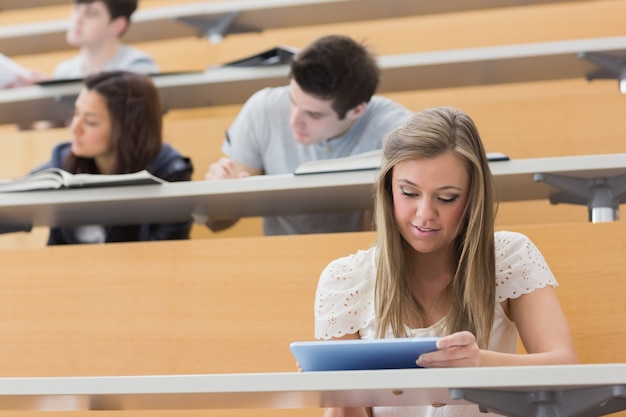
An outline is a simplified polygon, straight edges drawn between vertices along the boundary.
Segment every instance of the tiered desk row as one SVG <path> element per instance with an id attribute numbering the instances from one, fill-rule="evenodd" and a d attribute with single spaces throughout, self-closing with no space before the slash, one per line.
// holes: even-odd
<path id="1" fill-rule="evenodd" d="M 626 409 L 626 364 L 589 365 L 437 369 L 416 371 L 408 370 L 289 373 L 135 376 L 99 377 L 12 378 L 0 379 L 0 398 L 4 410 L 71 411 L 182 410 L 261 408 L 274 409 L 375 406 L 401 406 L 430 405 L 445 406 L 477 404 L 485 410 L 514 417 L 534 417 L 540 415 L 563 415 L 594 416 L 610 414 Z"/>
<path id="2" fill-rule="evenodd" d="M 388 0 L 383 3 L 376 0 L 258 0 L 253 2 L 241 0 L 222 1 L 178 2 L 169 6 L 149 7 L 139 10 L 133 17 L 133 24 L 125 38 L 127 42 L 132 43 L 193 36 L 205 36 L 214 41 L 219 40 L 232 33 L 257 32 L 272 29 L 369 20 L 428 14 L 515 6 L 519 2 L 513 1 L 483 0 L 468 2 L 460 0 L 430 3 L 401 0 Z M 49 21 L 10 25 L 0 29 L 0 50 L 6 55 L 32 54 L 66 49 L 65 32 L 68 25 L 67 18 Z M 46 1 L 7 1 L 0 1 L 0 11 L 26 7 L 63 5 L 69 2 L 60 0 Z M 560 3 L 568 0 L 528 0 L 526 4 Z"/>
<path id="3" fill-rule="evenodd" d="M 373 206 L 372 189 L 376 174 L 376 170 L 362 170 L 298 175 L 292 174 L 252 177 L 236 180 L 203 181 L 135 186 L 114 187 L 103 193 L 101 188 L 91 188 L 5 193 L 0 201 L 0 232 L 27 231 L 34 227 L 59 227 L 86 224 L 134 224 L 142 222 L 176 222 L 194 219 L 203 225 L 207 218 L 232 218 L 341 211 L 366 210 Z M 547 158 L 491 162 L 491 169 L 495 176 L 500 201 L 541 200 L 579 204 L 588 207 L 588 219 L 593 222 L 613 221 L 619 219 L 619 204 L 626 202 L 626 153 L 618 154 Z"/>
<path id="4" fill-rule="evenodd" d="M 560 284 L 556 291 L 570 322 L 581 365 L 520 368 L 449 369 L 318 373 L 298 373 L 288 347 L 291 341 L 312 339 L 314 291 L 320 273 L 330 260 L 368 247 L 375 238 L 375 233 L 358 233 L 242 238 L 72 246 L 0 251 L 0 262 L 6 267 L 0 279 L 0 323 L 3 333 L 0 356 L 8 359 L 0 371 L 0 410 L 20 410 L 24 417 L 35 416 L 27 410 L 51 411 L 132 410 L 135 417 L 153 416 L 155 410 L 170 410 L 172 416 L 198 415 L 188 410 L 235 408 L 238 416 L 277 416 L 283 408 L 288 416 L 309 417 L 321 415 L 320 407 L 333 405 L 454 404 L 470 400 L 495 410 L 511 408 L 509 416 L 568 415 L 594 416 L 624 409 L 626 376 L 623 280 L 626 224 L 622 222 L 595 224 L 583 222 L 517 227 L 541 248 Z"/>
<path id="5" fill-rule="evenodd" d="M 383 73 L 379 90 L 381 94 L 406 91 L 565 79 L 574 78 L 583 78 L 599 69 L 597 64 L 583 57 L 601 55 L 619 60 L 621 55 L 626 53 L 626 36 L 597 38 L 440 51 L 380 56 L 379 61 Z M 288 65 L 242 68 L 225 66 L 209 68 L 200 72 L 163 74 L 152 76 L 161 93 L 164 105 L 168 110 L 237 104 L 241 105 L 253 92 L 265 87 L 285 85 L 288 75 Z M 80 81 L 59 82 L 55 81 L 29 87 L 5 91 L 0 97 L 0 124 L 16 123 L 25 125 L 40 120 L 66 120 L 71 116 L 75 99 L 82 86 Z M 618 80 L 620 69 L 614 78 Z"/>

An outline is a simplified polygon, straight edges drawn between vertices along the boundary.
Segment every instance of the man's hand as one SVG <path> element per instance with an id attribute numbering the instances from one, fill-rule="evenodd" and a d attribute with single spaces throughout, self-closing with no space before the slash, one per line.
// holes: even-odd
<path id="1" fill-rule="evenodd" d="M 210 164 L 208 171 L 205 175 L 205 179 L 208 180 L 227 179 L 240 178 L 250 176 L 250 173 L 246 171 L 240 171 L 235 163 L 231 159 L 226 157 L 223 157 L 216 162 Z"/>

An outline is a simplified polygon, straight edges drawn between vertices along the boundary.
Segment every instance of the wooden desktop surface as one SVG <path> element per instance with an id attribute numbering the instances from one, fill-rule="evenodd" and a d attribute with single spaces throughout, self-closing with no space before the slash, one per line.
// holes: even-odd
<path id="1" fill-rule="evenodd" d="M 619 364 L 465 368 L 287 373 L 179 375 L 30 378 L 0 378 L 0 408 L 4 410 L 31 410 L 50 411 L 73 410 L 156 410 L 235 408 L 297 408 L 373 406 L 448 405 L 472 403 L 463 398 L 464 392 L 487 391 L 494 399 L 501 395 L 504 402 L 510 401 L 510 393 L 520 393 L 538 408 L 545 407 L 549 410 L 561 407 L 572 409 L 570 402 L 576 398 L 579 411 L 589 411 L 590 405 L 599 410 L 619 411 L 626 408 L 626 363 Z M 541 398 L 548 393 L 558 393 L 558 400 L 549 402 Z M 531 417 L 536 414 L 520 409 L 516 415 Z M 596 390 L 606 390 L 599 397 Z"/>

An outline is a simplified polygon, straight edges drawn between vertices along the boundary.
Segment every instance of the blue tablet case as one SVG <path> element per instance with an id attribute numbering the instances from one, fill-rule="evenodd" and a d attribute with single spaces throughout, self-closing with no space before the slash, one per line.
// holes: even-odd
<path id="1" fill-rule="evenodd" d="M 436 350 L 437 337 L 377 339 L 368 340 L 360 339 L 321 341 L 310 341 L 294 342 L 290 344 L 290 350 L 303 371 L 365 370 L 382 369 L 392 369 L 419 368 L 416 361 L 420 354 Z"/>

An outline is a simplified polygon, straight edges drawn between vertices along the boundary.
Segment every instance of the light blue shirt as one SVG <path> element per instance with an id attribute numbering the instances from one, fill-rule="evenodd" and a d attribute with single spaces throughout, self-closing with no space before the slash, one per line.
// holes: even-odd
<path id="1" fill-rule="evenodd" d="M 138 73 L 147 74 L 154 74 L 159 72 L 158 66 L 152 57 L 146 53 L 138 49 L 128 45 L 121 45 L 116 55 L 101 69 L 102 71 L 111 70 L 125 70 Z M 86 76 L 84 69 L 84 56 L 80 53 L 79 55 L 59 63 L 55 68 L 53 74 L 53 79 L 80 79 Z"/>

